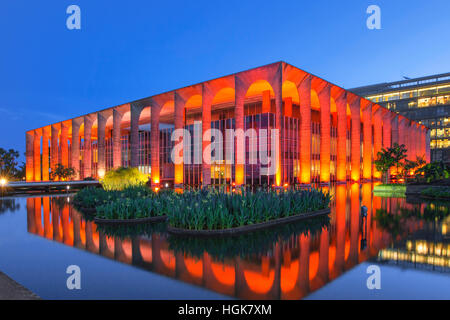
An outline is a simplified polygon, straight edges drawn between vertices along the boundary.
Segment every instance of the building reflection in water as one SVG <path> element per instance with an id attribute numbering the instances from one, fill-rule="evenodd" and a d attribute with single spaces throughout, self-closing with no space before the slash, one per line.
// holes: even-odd
<path id="1" fill-rule="evenodd" d="M 334 196 L 330 218 L 289 225 L 232 239 L 228 238 L 205 241 L 197 238 L 183 239 L 170 236 L 164 231 L 164 224 L 150 227 L 142 226 L 135 230 L 101 230 L 94 222 L 86 220 L 83 215 L 70 205 L 70 199 L 65 197 L 27 198 L 27 216 L 28 232 L 56 241 L 185 282 L 204 287 L 219 293 L 244 299 L 299 299 L 320 288 L 360 263 L 369 259 L 376 259 L 382 250 L 391 248 L 394 242 L 423 228 L 423 221 L 417 218 L 404 220 L 406 230 L 390 230 L 383 219 L 375 216 L 383 209 L 395 216 L 403 210 L 418 207 L 407 203 L 405 199 L 373 197 L 371 184 L 349 186 L 341 185 L 335 186 L 331 191 Z M 363 204 L 368 208 L 367 218 L 361 217 L 360 209 Z M 418 205 L 419 211 L 423 213 L 424 205 Z"/>

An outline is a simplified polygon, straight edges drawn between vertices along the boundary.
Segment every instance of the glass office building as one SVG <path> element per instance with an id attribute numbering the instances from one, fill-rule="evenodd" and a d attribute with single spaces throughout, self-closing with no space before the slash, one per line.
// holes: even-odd
<path id="1" fill-rule="evenodd" d="M 351 91 L 387 108 L 388 109 L 420 123 L 430 128 L 430 153 L 431 161 L 442 161 L 450 165 L 450 73 L 447 73 L 387 83 L 383 83 L 350 89 Z"/>

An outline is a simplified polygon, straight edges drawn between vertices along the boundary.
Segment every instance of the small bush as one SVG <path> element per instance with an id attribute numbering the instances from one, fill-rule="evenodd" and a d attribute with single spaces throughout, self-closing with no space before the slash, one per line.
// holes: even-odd
<path id="1" fill-rule="evenodd" d="M 100 180 L 103 188 L 108 191 L 119 190 L 123 190 L 129 187 L 135 187 L 144 186 L 148 182 L 149 176 L 140 172 L 137 168 L 119 168 L 116 170 L 111 170 L 106 173 L 104 178 Z"/>
<path id="2" fill-rule="evenodd" d="M 450 198 L 450 188 L 437 188 L 429 187 L 429 188 L 422 190 L 421 193 L 422 195 L 434 198 Z"/>

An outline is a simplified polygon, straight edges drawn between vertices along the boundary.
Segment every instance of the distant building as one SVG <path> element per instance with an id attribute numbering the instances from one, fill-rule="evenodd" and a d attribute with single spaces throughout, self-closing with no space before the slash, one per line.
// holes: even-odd
<path id="1" fill-rule="evenodd" d="M 431 161 L 443 161 L 450 165 L 450 73 L 446 73 L 388 83 L 383 83 L 355 88 L 349 90 L 389 109 L 421 124 L 431 129 L 430 132 Z"/>

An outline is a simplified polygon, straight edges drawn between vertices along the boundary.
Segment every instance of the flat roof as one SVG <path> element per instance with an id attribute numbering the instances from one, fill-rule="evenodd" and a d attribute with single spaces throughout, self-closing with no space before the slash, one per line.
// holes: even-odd
<path id="1" fill-rule="evenodd" d="M 417 87 L 423 87 L 437 85 L 444 83 L 450 83 L 450 72 L 448 73 L 444 73 L 415 78 L 407 79 L 399 81 L 381 83 L 364 86 L 348 89 L 347 90 L 355 94 L 360 95 L 366 95 L 386 93 L 392 91 L 396 91 L 409 88 L 409 89 Z"/>

